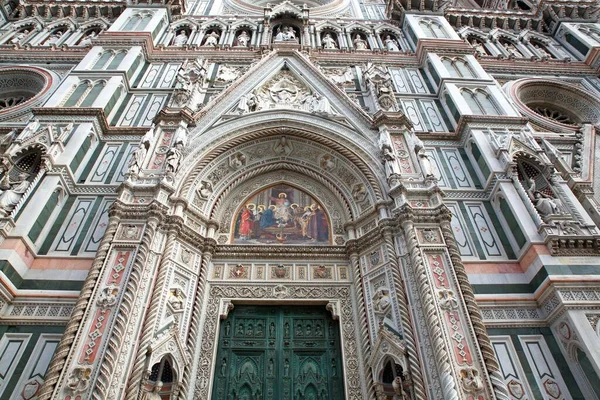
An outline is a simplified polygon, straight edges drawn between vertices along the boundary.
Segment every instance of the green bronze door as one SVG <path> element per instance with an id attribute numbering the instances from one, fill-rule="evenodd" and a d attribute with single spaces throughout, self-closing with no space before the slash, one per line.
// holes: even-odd
<path id="1" fill-rule="evenodd" d="M 344 396 L 340 344 L 338 324 L 332 320 L 324 306 L 236 306 L 227 319 L 221 323 L 218 351 L 213 389 L 212 400 L 343 400 Z"/>

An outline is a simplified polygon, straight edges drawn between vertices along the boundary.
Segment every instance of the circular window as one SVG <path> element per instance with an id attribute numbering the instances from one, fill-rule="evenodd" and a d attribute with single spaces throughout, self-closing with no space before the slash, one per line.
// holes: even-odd
<path id="1" fill-rule="evenodd" d="M 559 81 L 524 78 L 505 84 L 505 89 L 515 103 L 520 112 L 537 125 L 551 131 L 577 131 L 582 124 L 589 123 L 596 125 L 600 124 L 600 100 L 590 93 L 574 85 Z"/>
<path id="2" fill-rule="evenodd" d="M 40 101 L 48 91 L 53 81 L 52 76 L 49 72 L 35 67 L 10 67 L 8 68 L 0 68 L 0 115 L 16 111 L 25 110 L 27 107 L 32 106 Z"/>
<path id="3" fill-rule="evenodd" d="M 536 106 L 530 105 L 531 109 L 541 116 L 555 121 L 564 124 L 573 125 L 577 125 L 572 119 L 572 117 L 568 115 L 564 112 L 551 107 L 547 107 L 542 105 L 540 106 Z"/>

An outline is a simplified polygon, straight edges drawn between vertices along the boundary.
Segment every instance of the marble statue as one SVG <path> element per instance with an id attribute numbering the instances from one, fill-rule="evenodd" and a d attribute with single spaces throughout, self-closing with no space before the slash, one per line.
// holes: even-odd
<path id="1" fill-rule="evenodd" d="M 145 146 L 141 143 L 133 153 L 129 161 L 128 168 L 129 173 L 134 174 L 134 175 L 139 173 L 142 167 L 147 154 L 147 150 Z"/>
<path id="2" fill-rule="evenodd" d="M 24 173 L 20 173 L 16 181 L 10 182 L 10 189 L 4 191 L 0 196 L 0 209 L 5 212 L 9 212 L 18 204 L 21 199 L 23 195 L 30 186 L 30 182 L 27 180 L 28 174 Z"/>
<path id="3" fill-rule="evenodd" d="M 325 49 L 337 49 L 337 44 L 335 40 L 336 39 L 333 39 L 330 33 L 326 33 L 323 38 L 322 41 L 324 50 Z"/>
<path id="4" fill-rule="evenodd" d="M 145 160 L 149 149 L 154 141 L 155 123 L 151 127 L 142 138 L 138 146 L 134 152 L 133 152 L 128 164 L 128 169 L 129 173 L 136 175 L 138 174 L 143 166 Z"/>
<path id="5" fill-rule="evenodd" d="M 534 44 L 534 47 L 538 53 L 543 58 L 553 58 L 552 54 L 549 53 L 544 47 L 537 44 Z"/>
<path id="6" fill-rule="evenodd" d="M 19 139 L 24 139 L 34 134 L 38 131 L 40 127 L 40 123 L 39 119 L 36 118 L 26 126 L 19 136 L 21 138 Z"/>
<path id="7" fill-rule="evenodd" d="M 242 47 L 248 47 L 249 43 L 251 39 L 250 35 L 245 31 L 242 31 L 237 37 L 237 46 Z"/>
<path id="8" fill-rule="evenodd" d="M 390 36 L 392 35 L 387 35 L 383 43 L 388 51 L 399 51 L 399 49 L 396 40 L 395 40 Z"/>
<path id="9" fill-rule="evenodd" d="M 178 34 L 174 37 L 173 41 L 173 45 L 176 46 L 183 46 L 187 43 L 188 39 L 188 35 L 186 33 L 184 29 L 180 30 Z"/>
<path id="10" fill-rule="evenodd" d="M 98 34 L 96 31 L 91 31 L 83 36 L 80 40 L 79 43 L 80 46 L 91 46 L 92 42 L 92 39 L 96 38 Z"/>
<path id="11" fill-rule="evenodd" d="M 546 217 L 550 215 L 560 215 L 565 214 L 564 207 L 561 201 L 553 196 L 546 194 L 536 189 L 536 183 L 533 178 L 529 178 L 528 181 L 529 187 L 527 191 L 528 194 L 537 211 L 539 212 L 542 217 Z"/>
<path id="12" fill-rule="evenodd" d="M 163 386 L 163 383 L 159 380 L 154 386 L 151 392 L 148 392 L 144 393 L 144 400 L 162 400 L 162 398 L 159 394 L 159 393 Z"/>
<path id="13" fill-rule="evenodd" d="M 471 44 L 476 50 L 480 55 L 487 55 L 487 52 L 484 45 L 480 42 L 474 39 L 471 42 Z"/>
<path id="14" fill-rule="evenodd" d="M 178 142 L 170 149 L 168 153 L 165 161 L 166 165 L 166 172 L 176 173 L 179 169 L 181 161 L 183 154 L 183 149 L 184 145 L 180 142 Z"/>
<path id="15" fill-rule="evenodd" d="M 237 110 L 243 114 L 250 112 L 256 111 L 258 103 L 257 97 L 254 91 L 241 97 L 237 107 Z"/>
<path id="16" fill-rule="evenodd" d="M 516 48 L 513 44 L 509 43 L 503 43 L 504 50 L 505 49 L 508 53 L 510 58 L 511 56 L 513 57 L 520 58 L 523 56 L 522 55 Z"/>
<path id="17" fill-rule="evenodd" d="M 357 33 L 354 38 L 353 43 L 356 50 L 368 50 L 368 46 L 367 41 L 363 39 L 361 35 Z"/>
<path id="18" fill-rule="evenodd" d="M 19 32 L 12 37 L 10 41 L 11 44 L 21 44 L 22 40 L 29 34 L 29 31 L 28 30 L 24 30 L 20 32 Z"/>
<path id="19" fill-rule="evenodd" d="M 398 174 L 399 172 L 398 165 L 397 167 L 396 157 L 391 147 L 387 144 L 382 144 L 382 158 L 385 165 L 386 174 L 388 177 L 394 174 Z"/>
<path id="20" fill-rule="evenodd" d="M 216 31 L 213 31 L 207 35 L 204 45 L 206 47 L 217 47 L 220 36 Z"/>
<path id="21" fill-rule="evenodd" d="M 296 40 L 296 36 L 293 27 L 289 26 L 283 26 L 278 28 L 277 33 L 274 39 L 274 41 L 291 41 Z"/>
<path id="22" fill-rule="evenodd" d="M 59 31 L 57 31 L 53 33 L 45 40 L 44 45 L 50 45 L 57 44 L 60 40 L 62 36 L 63 32 Z"/>

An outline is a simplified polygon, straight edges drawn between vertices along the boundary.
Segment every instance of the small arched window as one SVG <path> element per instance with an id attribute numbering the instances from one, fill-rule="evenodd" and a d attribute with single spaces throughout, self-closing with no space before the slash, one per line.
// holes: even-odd
<path id="1" fill-rule="evenodd" d="M 430 19 L 421 19 L 419 22 L 424 32 L 428 37 L 439 38 L 448 38 L 443 28 L 440 23 L 434 20 Z"/>
<path id="2" fill-rule="evenodd" d="M 101 54 L 101 55 L 95 63 L 92 68 L 94 70 L 102 70 L 115 55 L 116 54 L 112 51 L 105 51 L 105 52 Z"/>
<path id="3" fill-rule="evenodd" d="M 480 115 L 498 115 L 499 113 L 497 108 L 491 97 L 485 90 L 477 88 L 473 90 L 469 89 L 462 89 L 461 93 L 463 97 L 467 103 L 473 114 Z"/>
<path id="4" fill-rule="evenodd" d="M 108 69 L 117 69 L 125 57 L 126 56 L 126 52 L 125 51 L 121 51 L 116 54 L 111 60 L 107 68 Z"/>
<path id="5" fill-rule="evenodd" d="M 139 31 L 144 30 L 154 15 L 151 13 L 144 13 L 142 14 L 136 14 L 131 16 L 123 27 L 122 31 Z"/>
<path id="6" fill-rule="evenodd" d="M 105 84 L 103 80 L 100 82 L 96 83 L 88 92 L 83 100 L 80 105 L 82 107 L 91 107 L 96 99 L 97 99 L 100 93 L 104 88 Z"/>
<path id="7" fill-rule="evenodd" d="M 472 78 L 476 77 L 468 62 L 461 58 L 452 58 L 443 57 L 442 61 L 444 65 L 452 77 L 465 78 Z"/>
<path id="8" fill-rule="evenodd" d="M 75 88 L 63 105 L 65 107 L 91 107 L 94 102 L 98 97 L 100 93 L 103 89 L 105 85 L 104 81 L 95 82 L 95 83 L 86 80 L 80 83 Z"/>
<path id="9" fill-rule="evenodd" d="M 67 107 L 72 107 L 77 106 L 84 96 L 91 88 L 92 85 L 90 81 L 83 81 L 76 86 L 71 94 L 62 106 Z"/>

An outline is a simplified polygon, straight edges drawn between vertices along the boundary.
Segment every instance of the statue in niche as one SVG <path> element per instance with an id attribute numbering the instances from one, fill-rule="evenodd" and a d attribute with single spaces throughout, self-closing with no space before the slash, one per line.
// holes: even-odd
<path id="1" fill-rule="evenodd" d="M 475 49 L 479 55 L 486 55 L 488 54 L 486 50 L 484 45 L 480 42 L 474 39 L 472 39 L 470 43 Z"/>
<path id="2" fill-rule="evenodd" d="M 48 36 L 49 37 L 45 40 L 44 45 L 48 45 L 50 46 L 52 45 L 56 45 L 60 40 L 63 34 L 63 32 L 61 31 L 56 31 L 54 32 Z"/>
<path id="3" fill-rule="evenodd" d="M 383 42 L 385 46 L 388 51 L 399 51 L 399 49 L 396 40 L 391 37 L 391 35 L 386 35 L 386 37 Z"/>
<path id="4" fill-rule="evenodd" d="M 356 50 L 368 50 L 368 45 L 367 41 L 363 39 L 360 33 L 357 33 L 354 38 L 353 43 L 354 46 Z"/>
<path id="5" fill-rule="evenodd" d="M 552 54 L 551 54 L 542 46 L 536 43 L 535 42 L 534 47 L 535 49 L 541 57 L 542 59 L 553 58 Z"/>
<path id="6" fill-rule="evenodd" d="M 27 179 L 29 174 L 25 173 L 20 173 L 16 181 L 9 181 L 10 188 L 4 191 L 0 196 L 0 211 L 6 214 L 11 211 L 19 202 L 26 191 L 29 187 L 30 183 Z"/>
<path id="7" fill-rule="evenodd" d="M 251 112 L 256 111 L 258 104 L 258 100 L 254 90 L 253 91 L 241 97 L 237 107 L 237 109 L 241 114 L 245 114 Z"/>
<path id="8" fill-rule="evenodd" d="M 274 41 L 295 41 L 296 39 L 296 35 L 293 27 L 289 26 L 280 26 L 277 30 L 276 37 L 275 35 Z"/>
<path id="9" fill-rule="evenodd" d="M 399 174 L 399 169 L 396 161 L 396 157 L 390 145 L 388 144 L 382 144 L 381 149 L 382 147 L 382 159 L 385 165 L 386 176 L 390 176 L 394 174 Z"/>
<path id="10" fill-rule="evenodd" d="M 323 38 L 322 41 L 324 50 L 325 49 L 337 49 L 337 44 L 335 39 L 333 39 L 330 33 L 326 33 Z"/>
<path id="11" fill-rule="evenodd" d="M 242 47 L 248 47 L 251 39 L 250 35 L 244 30 L 238 35 L 236 39 L 237 41 L 237 46 Z"/>
<path id="12" fill-rule="evenodd" d="M 560 215 L 565 214 L 565 209 L 560 199 L 555 198 L 552 196 L 537 190 L 536 189 L 536 183 L 533 178 L 529 178 L 528 181 L 529 187 L 527 192 L 536 209 L 542 217 L 546 217 L 550 215 Z"/>
<path id="13" fill-rule="evenodd" d="M 503 45 L 504 49 L 508 52 L 509 56 L 509 57 L 520 58 L 522 57 L 522 55 L 517 49 L 514 44 L 506 42 L 504 42 Z"/>
<path id="14" fill-rule="evenodd" d="M 173 45 L 176 46 L 185 46 L 183 45 L 187 44 L 188 38 L 188 34 L 187 36 L 186 31 L 182 29 L 183 30 L 180 30 L 178 34 L 174 37 L 173 41 Z"/>
<path id="15" fill-rule="evenodd" d="M 165 160 L 166 166 L 166 171 L 169 172 L 174 173 L 178 171 L 183 154 L 183 148 L 184 146 L 182 142 L 177 142 L 169 151 Z"/>
<path id="16" fill-rule="evenodd" d="M 95 39 L 98 35 L 99 34 L 95 31 L 91 31 L 91 32 L 84 34 L 84 36 L 80 39 L 79 44 L 79 45 L 84 47 L 91 46 L 92 44 L 92 39 Z"/>
<path id="17" fill-rule="evenodd" d="M 220 36 L 217 32 L 218 31 L 211 31 L 206 37 L 205 44 L 204 42 L 204 47 L 217 47 Z"/>
<path id="18" fill-rule="evenodd" d="M 23 39 L 29 34 L 29 30 L 26 29 L 17 33 L 11 38 L 10 43 L 13 44 L 17 45 L 18 44 L 22 44 Z"/>
<path id="19" fill-rule="evenodd" d="M 162 400 L 162 398 L 159 393 L 162 389 L 163 385 L 162 381 L 157 381 L 153 388 L 151 392 L 145 392 L 144 399 L 145 400 Z"/>
<path id="20" fill-rule="evenodd" d="M 423 174 L 425 178 L 430 178 L 434 177 L 433 166 L 431 160 L 429 156 L 425 151 L 423 142 L 417 137 L 414 131 L 412 133 L 412 139 L 415 151 Z"/>
<path id="21" fill-rule="evenodd" d="M 154 136 L 155 126 L 153 123 L 151 127 L 147 132 L 142 138 L 136 150 L 133 152 L 128 165 L 129 173 L 137 175 L 140 171 L 143 166 L 148 150 L 154 141 Z"/>

